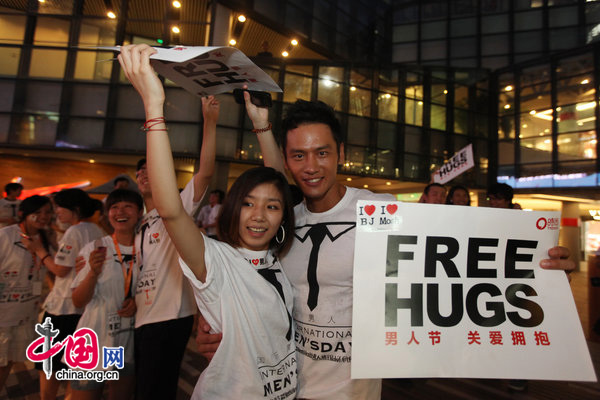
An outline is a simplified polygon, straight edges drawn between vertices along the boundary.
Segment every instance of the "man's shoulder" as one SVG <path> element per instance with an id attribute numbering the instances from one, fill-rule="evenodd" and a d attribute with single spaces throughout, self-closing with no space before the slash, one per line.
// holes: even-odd
<path id="1" fill-rule="evenodd" d="M 347 187 L 348 195 L 350 196 L 354 203 L 359 200 L 387 201 L 392 201 L 396 200 L 394 196 L 390 194 L 386 193 L 375 193 L 371 191 L 366 189 L 362 189 Z"/>

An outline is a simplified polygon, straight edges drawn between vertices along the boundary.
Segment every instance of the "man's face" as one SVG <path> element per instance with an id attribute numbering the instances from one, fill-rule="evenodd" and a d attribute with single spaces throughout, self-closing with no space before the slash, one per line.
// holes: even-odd
<path id="1" fill-rule="evenodd" d="M 136 173 L 136 181 L 141 194 L 146 195 L 151 193 L 151 191 L 146 165 L 143 166 L 143 167 L 139 169 Z"/>
<path id="2" fill-rule="evenodd" d="M 497 208 L 509 208 L 510 206 L 510 202 L 501 196 L 490 194 L 489 196 L 488 194 L 488 199 L 490 207 Z"/>
<path id="3" fill-rule="evenodd" d="M 285 162 L 294 179 L 306 198 L 310 210 L 312 203 L 320 208 L 328 209 L 334 206 L 341 198 L 338 188 L 339 184 L 336 179 L 338 162 L 344 159 L 343 145 L 340 145 L 340 150 L 338 155 L 336 143 L 328 125 L 321 123 L 307 123 L 287 132 L 287 142 L 285 150 Z"/>
<path id="4" fill-rule="evenodd" d="M 424 196 L 425 198 L 425 203 L 432 204 L 444 204 L 445 202 L 446 192 L 444 188 L 437 186 L 432 186 L 431 188 L 430 186 L 428 193 Z"/>

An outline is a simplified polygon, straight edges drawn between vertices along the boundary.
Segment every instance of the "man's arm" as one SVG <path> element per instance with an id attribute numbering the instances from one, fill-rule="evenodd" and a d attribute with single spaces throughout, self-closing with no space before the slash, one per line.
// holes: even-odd
<path id="1" fill-rule="evenodd" d="M 203 134 L 198 174 L 193 177 L 194 183 L 194 194 L 193 201 L 196 203 L 200 201 L 207 188 L 214 173 L 215 167 L 216 141 L 216 126 L 219 114 L 219 101 L 212 96 L 202 97 L 202 107 L 204 123 L 203 126 Z"/>
<path id="2" fill-rule="evenodd" d="M 213 357 L 218 348 L 222 339 L 222 333 L 210 334 L 211 327 L 204 318 L 201 313 L 198 313 L 198 326 L 196 340 L 198 350 L 200 354 L 210 361 Z"/>

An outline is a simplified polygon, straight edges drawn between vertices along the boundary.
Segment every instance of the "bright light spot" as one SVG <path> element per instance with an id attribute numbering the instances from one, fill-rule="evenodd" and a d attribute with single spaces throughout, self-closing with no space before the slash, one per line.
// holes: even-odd
<path id="1" fill-rule="evenodd" d="M 293 39 L 292 38 L 291 43 L 293 46 L 297 46 L 298 45 L 298 41 L 295 39 Z"/>
<path id="2" fill-rule="evenodd" d="M 390 99 L 391 98 L 391 94 L 387 93 L 383 96 L 387 99 Z"/>
<path id="3" fill-rule="evenodd" d="M 551 140 L 549 139 L 547 139 L 545 140 L 544 141 L 545 144 L 550 144 L 551 142 Z"/>
<path id="4" fill-rule="evenodd" d="M 334 82 L 328 79 L 323 79 L 323 83 L 325 87 L 329 87 L 329 88 L 334 86 Z"/>
<path id="5" fill-rule="evenodd" d="M 363 185 L 364 188 L 368 188 L 368 185 L 366 184 Z"/>
<path id="6" fill-rule="evenodd" d="M 246 21 L 246 17 L 244 15 L 240 15 L 239 17 L 238 15 L 238 21 L 243 23 L 244 22 Z"/>
<path id="7" fill-rule="evenodd" d="M 89 162 L 90 163 L 92 164 L 96 162 L 95 161 L 94 159 L 90 159 Z"/>
<path id="8" fill-rule="evenodd" d="M 172 28 L 172 32 L 177 34 L 180 33 L 180 28 L 176 26 L 173 26 Z"/>
<path id="9" fill-rule="evenodd" d="M 522 128 L 526 128 L 529 126 L 527 124 L 523 124 L 522 127 Z"/>
<path id="10" fill-rule="evenodd" d="M 595 102 L 589 102 L 587 103 L 580 103 L 576 105 L 576 109 L 577 111 L 581 111 L 597 107 Z"/>
<path id="11" fill-rule="evenodd" d="M 424 102 L 420 101 L 419 100 L 418 105 L 423 105 L 423 103 Z"/>
<path id="12" fill-rule="evenodd" d="M 507 92 L 509 92 L 513 90 L 513 86 L 509 85 L 508 85 L 503 89 Z"/>
<path id="13" fill-rule="evenodd" d="M 511 108 L 510 104 L 506 104 L 505 106 L 504 104 L 504 109 L 510 109 Z"/>
<path id="14" fill-rule="evenodd" d="M 355 91 L 358 89 L 354 86 L 351 86 L 350 89 L 350 91 Z"/>
<path id="15" fill-rule="evenodd" d="M 448 90 L 444 90 L 443 93 L 446 94 L 448 93 Z"/>
<path id="16" fill-rule="evenodd" d="M 112 19 L 116 19 L 116 14 L 112 11 L 108 11 L 107 14 L 108 17 Z"/>
<path id="17" fill-rule="evenodd" d="M 235 39 L 230 39 L 229 43 L 231 46 L 235 46 L 237 42 L 236 41 Z"/>
<path id="18" fill-rule="evenodd" d="M 580 83 L 584 85 L 589 83 L 589 79 L 585 79 L 580 82 Z"/>
<path id="19" fill-rule="evenodd" d="M 281 54 L 282 54 L 283 57 L 288 57 L 289 55 L 289 53 L 288 52 L 284 50 Z"/>
<path id="20" fill-rule="evenodd" d="M 532 115 L 535 115 L 536 114 L 536 110 L 534 110 L 530 111 L 531 116 Z"/>
<path id="21" fill-rule="evenodd" d="M 387 183 L 386 181 L 386 185 L 389 186 L 391 185 L 391 182 L 388 181 Z"/>
<path id="22" fill-rule="evenodd" d="M 352 181 L 352 178 L 348 177 L 347 176 L 346 181 Z"/>
<path id="23" fill-rule="evenodd" d="M 178 1 L 176 0 L 172 2 L 173 7 L 178 8 L 179 8 L 183 5 Z"/>

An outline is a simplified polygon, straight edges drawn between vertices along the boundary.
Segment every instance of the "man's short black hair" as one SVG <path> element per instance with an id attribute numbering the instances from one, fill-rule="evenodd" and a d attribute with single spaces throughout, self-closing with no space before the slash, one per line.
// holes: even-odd
<path id="1" fill-rule="evenodd" d="M 282 127 L 280 140 L 280 144 L 284 151 L 284 156 L 287 142 L 287 135 L 288 131 L 298 128 L 299 126 L 307 124 L 322 123 L 329 127 L 335 140 L 338 153 L 339 153 L 341 143 L 343 142 L 342 138 L 341 125 L 336 116 L 333 108 L 321 101 L 313 101 L 298 100 L 288 108 L 285 116 L 282 122 Z"/>
<path id="2" fill-rule="evenodd" d="M 23 190 L 23 185 L 19 183 L 9 183 L 5 185 L 4 190 L 7 193 L 5 194 L 9 194 L 11 192 L 16 191 Z"/>
<path id="3" fill-rule="evenodd" d="M 505 183 L 495 183 L 490 186 L 487 191 L 487 196 L 489 197 L 491 195 L 501 198 L 511 203 L 513 198 L 514 192 L 513 188 L 509 185 Z"/>
<path id="4" fill-rule="evenodd" d="M 118 183 L 123 181 L 128 183 L 129 185 L 129 181 L 126 177 L 122 176 L 118 176 L 120 177 L 115 178 L 113 182 L 113 186 L 117 186 Z"/>
<path id="5" fill-rule="evenodd" d="M 445 190 L 445 188 L 442 184 L 435 182 L 427 185 L 424 189 L 424 194 L 427 195 L 428 195 L 431 188 L 434 187 L 439 187 Z"/>
<path id="6" fill-rule="evenodd" d="M 147 158 L 141 158 L 137 163 L 136 168 L 136 172 L 140 170 L 141 168 L 145 166 L 147 162 L 146 159 Z"/>

